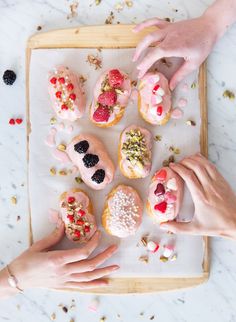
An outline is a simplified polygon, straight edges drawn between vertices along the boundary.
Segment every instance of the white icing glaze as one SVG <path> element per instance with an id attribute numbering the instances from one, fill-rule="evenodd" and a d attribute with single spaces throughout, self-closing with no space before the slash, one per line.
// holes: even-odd
<path id="1" fill-rule="evenodd" d="M 120 185 L 114 190 L 116 190 L 114 194 L 108 201 L 108 207 L 111 215 L 107 219 L 107 225 L 109 230 L 111 234 L 118 237 L 123 238 L 127 237 L 131 235 L 134 235 L 141 223 L 142 219 L 142 213 L 143 209 L 142 202 L 137 192 L 130 186 Z"/>

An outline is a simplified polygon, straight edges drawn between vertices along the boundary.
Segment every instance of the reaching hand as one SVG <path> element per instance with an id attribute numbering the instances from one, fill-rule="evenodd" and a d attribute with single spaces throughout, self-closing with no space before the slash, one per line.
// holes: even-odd
<path id="1" fill-rule="evenodd" d="M 182 177 L 191 193 L 195 208 L 195 213 L 191 222 L 187 223 L 175 221 L 161 224 L 161 227 L 175 233 L 180 233 L 196 235 L 221 236 L 236 239 L 236 196 L 227 182 L 217 170 L 214 165 L 200 154 L 195 155 L 184 159 L 178 164 L 170 164 L 171 168 Z"/>
<path id="2" fill-rule="evenodd" d="M 138 45 L 132 60 L 137 61 L 142 53 L 151 45 L 155 45 L 153 49 L 152 47 L 147 54 L 137 66 L 139 73 L 138 77 L 141 78 L 155 62 L 164 57 L 182 57 L 185 61 L 176 73 L 175 73 L 170 81 L 170 89 L 173 90 L 179 82 L 183 79 L 190 73 L 199 67 L 202 62 L 207 58 L 218 38 L 215 25 L 208 16 L 204 15 L 198 18 L 172 23 L 156 18 L 151 19 L 139 24 L 134 28 L 134 32 L 138 32 L 147 27 L 156 26 L 157 30 L 147 35 Z"/>
<path id="3" fill-rule="evenodd" d="M 100 236 L 100 232 L 96 232 L 89 242 L 83 248 L 75 248 L 67 250 L 60 250 L 50 251 L 49 249 L 60 241 L 64 235 L 64 225 L 61 220 L 57 229 L 47 237 L 37 242 L 12 262 L 9 266 L 12 274 L 16 276 L 20 288 L 24 290 L 30 288 L 74 289 L 72 288 L 84 289 L 94 287 L 100 287 L 108 284 L 108 280 L 102 278 L 120 268 L 116 265 L 109 266 L 102 268 L 97 268 L 113 255 L 117 248 L 118 247 L 114 245 L 92 258 L 88 258 L 98 245 Z"/>

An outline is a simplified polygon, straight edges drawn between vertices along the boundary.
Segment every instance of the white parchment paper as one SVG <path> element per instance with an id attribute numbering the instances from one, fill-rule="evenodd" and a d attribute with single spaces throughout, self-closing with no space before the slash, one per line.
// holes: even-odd
<path id="1" fill-rule="evenodd" d="M 147 265 L 137 259 L 141 256 L 147 254 L 147 249 L 139 242 L 142 236 L 148 234 L 152 240 L 160 241 L 162 245 L 170 241 L 171 236 L 160 231 L 148 215 L 144 212 L 142 225 L 135 236 L 122 240 L 108 235 L 101 227 L 101 215 L 106 194 L 115 186 L 120 183 L 128 184 L 136 188 L 145 203 L 147 196 L 148 186 L 152 176 L 158 168 L 162 167 L 162 162 L 170 156 L 169 146 L 173 146 L 179 148 L 181 152 L 176 158 L 177 160 L 200 150 L 199 140 L 200 134 L 200 118 L 198 88 L 191 90 L 190 85 L 197 80 L 197 73 L 191 74 L 185 82 L 189 87 L 188 91 L 183 91 L 183 83 L 178 87 L 173 96 L 173 106 L 175 107 L 180 98 L 185 98 L 189 101 L 184 109 L 184 117 L 179 120 L 170 120 L 166 126 L 160 127 L 151 126 L 140 118 L 138 114 L 136 101 L 129 103 L 122 121 L 112 128 L 101 129 L 93 125 L 88 119 L 88 107 L 91 101 L 94 84 L 100 73 L 110 68 L 119 68 L 129 73 L 132 79 L 136 78 L 134 65 L 131 61 L 134 49 L 103 49 L 100 53 L 95 49 L 46 49 L 44 50 L 33 50 L 30 67 L 30 118 L 32 131 L 30 135 L 29 146 L 29 184 L 33 239 L 37 240 L 50 233 L 54 225 L 48 222 L 48 208 L 58 209 L 58 199 L 61 193 L 71 188 L 78 187 L 83 189 L 88 193 L 92 200 L 97 221 L 102 231 L 102 242 L 95 254 L 111 243 L 119 243 L 119 249 L 115 256 L 106 263 L 117 263 L 122 267 L 114 276 L 160 276 L 164 277 L 177 276 L 199 276 L 202 272 L 203 248 L 203 241 L 201 237 L 181 236 L 175 236 L 177 256 L 177 261 L 164 263 L 159 260 L 162 248 L 156 254 L 149 254 L 149 261 Z M 82 119 L 73 124 L 74 128 L 72 134 L 65 131 L 59 132 L 56 138 L 58 144 L 63 142 L 67 143 L 76 135 L 82 132 L 95 133 L 105 144 L 114 162 L 117 166 L 118 141 L 120 133 L 123 129 L 131 124 L 135 124 L 146 127 L 155 135 L 161 135 L 163 139 L 159 142 L 154 142 L 153 151 L 153 164 L 150 176 L 146 179 L 130 180 L 125 178 L 117 168 L 114 181 L 104 191 L 94 191 L 82 184 L 78 185 L 74 179 L 75 175 L 61 176 L 50 176 L 49 169 L 54 166 L 58 169 L 70 169 L 72 165 L 63 165 L 53 158 L 51 149 L 44 143 L 51 127 L 50 118 L 54 116 L 47 89 L 47 73 L 55 66 L 61 64 L 67 66 L 79 74 L 88 78 L 84 86 L 87 98 L 87 106 L 86 113 Z M 183 207 L 179 218 L 190 218 L 193 214 L 194 209 L 189 192 L 186 190 Z M 86 62 L 88 54 L 99 55 L 102 59 L 102 69 L 96 70 Z M 159 68 L 167 74 L 171 74 L 176 65 L 174 60 L 172 66 L 163 65 Z M 76 247 L 65 239 L 60 246 L 64 248 L 69 247 Z M 189 119 L 196 121 L 196 127 L 188 126 L 184 122 Z M 64 122 L 67 128 L 68 123 Z"/>

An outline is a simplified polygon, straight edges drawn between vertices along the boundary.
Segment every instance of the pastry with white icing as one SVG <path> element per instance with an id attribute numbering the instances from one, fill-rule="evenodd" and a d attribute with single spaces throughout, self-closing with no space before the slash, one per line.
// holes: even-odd
<path id="1" fill-rule="evenodd" d="M 124 238 L 135 234 L 141 223 L 142 219 L 143 207 L 143 203 L 139 195 L 136 190 L 131 187 L 122 184 L 113 189 L 112 190 L 107 197 L 102 217 L 102 223 L 106 231 L 111 235 L 116 236 L 120 238 Z"/>

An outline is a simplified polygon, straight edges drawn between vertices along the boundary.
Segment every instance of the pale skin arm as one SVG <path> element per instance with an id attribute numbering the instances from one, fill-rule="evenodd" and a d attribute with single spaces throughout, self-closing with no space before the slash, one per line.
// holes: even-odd
<path id="1" fill-rule="evenodd" d="M 183 178 L 192 196 L 195 208 L 195 213 L 192 221 L 187 223 L 174 221 L 161 224 L 161 228 L 175 233 L 197 235 L 215 236 L 224 237 L 236 240 L 236 195 L 224 178 L 217 170 L 215 166 L 208 160 L 199 154 L 183 159 L 179 164 L 171 164 L 170 167 Z"/>
<path id="2" fill-rule="evenodd" d="M 60 250 L 50 251 L 50 249 L 58 243 L 64 236 L 64 223 L 59 219 L 58 226 L 54 232 L 45 238 L 35 243 L 27 250 L 9 264 L 11 273 L 17 278 L 19 287 L 24 290 L 31 288 L 71 289 L 85 289 L 105 286 L 110 282 L 105 277 L 118 269 L 119 265 L 113 265 L 100 268 L 103 263 L 114 254 L 117 249 L 116 245 L 111 246 L 99 254 L 94 257 L 89 257 L 99 244 L 100 234 L 98 230 L 88 243 L 83 248 L 75 248 L 67 250 Z M 9 286 L 7 279 L 8 275 L 5 268 L 0 273 L 0 298 L 6 298 L 18 293 L 19 291 Z"/>
<path id="3" fill-rule="evenodd" d="M 157 18 L 150 19 L 138 25 L 134 28 L 134 32 L 138 32 L 147 27 L 154 26 L 158 29 L 146 36 L 138 45 L 134 54 L 133 61 L 137 61 L 150 45 L 154 45 L 137 65 L 139 72 L 138 78 L 141 78 L 155 62 L 164 57 L 179 57 L 184 58 L 184 63 L 173 76 L 170 82 L 170 89 L 173 90 L 181 80 L 183 80 L 188 74 L 197 69 L 210 53 L 218 39 L 223 36 L 228 29 L 236 20 L 236 0 L 217 0 L 207 9 L 203 15 L 197 18 L 173 23 Z"/>

